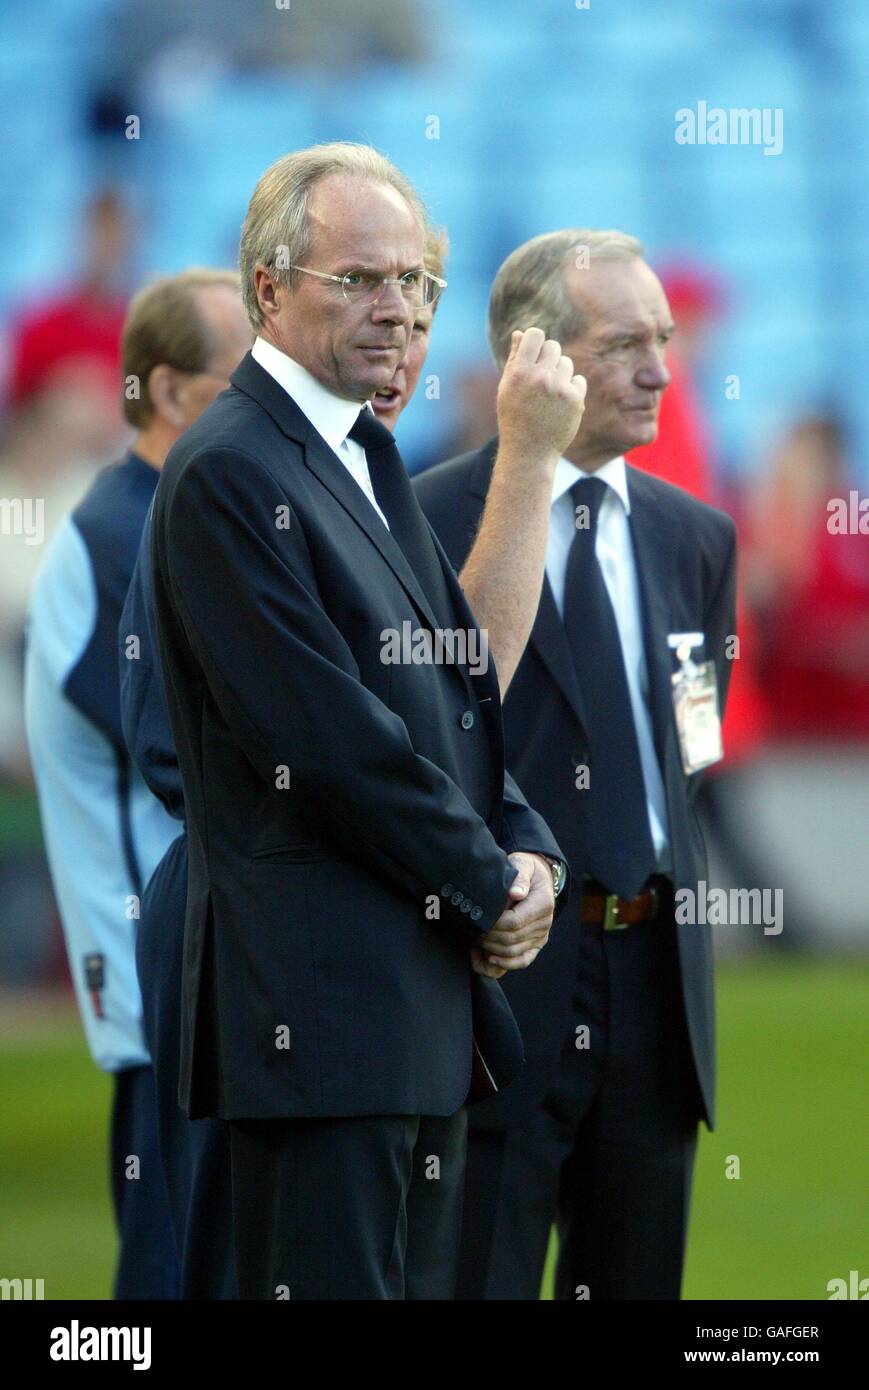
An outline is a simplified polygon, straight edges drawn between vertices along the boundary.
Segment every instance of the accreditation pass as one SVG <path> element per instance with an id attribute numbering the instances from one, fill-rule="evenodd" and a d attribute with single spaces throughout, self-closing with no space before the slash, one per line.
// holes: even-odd
<path id="1" fill-rule="evenodd" d="M 722 741 L 717 682 L 714 662 L 709 661 L 684 667 L 672 675 L 674 710 L 683 768 L 687 776 L 695 773 L 722 759 L 724 753 Z"/>

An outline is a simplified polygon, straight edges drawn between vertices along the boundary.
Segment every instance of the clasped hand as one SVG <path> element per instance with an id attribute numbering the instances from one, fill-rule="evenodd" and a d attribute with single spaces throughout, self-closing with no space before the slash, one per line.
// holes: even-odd
<path id="1" fill-rule="evenodd" d="M 554 889 L 550 862 L 541 856 L 525 852 L 515 852 L 508 855 L 508 861 L 518 869 L 518 873 L 508 892 L 507 906 L 493 926 L 481 939 L 480 944 L 471 947 L 471 961 L 474 972 L 498 979 L 509 971 L 527 968 L 535 959 L 548 940 L 554 912 Z"/>

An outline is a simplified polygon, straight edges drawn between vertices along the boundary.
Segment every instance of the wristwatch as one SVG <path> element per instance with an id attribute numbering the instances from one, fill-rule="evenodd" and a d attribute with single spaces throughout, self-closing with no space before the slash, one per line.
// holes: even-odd
<path id="1" fill-rule="evenodd" d="M 552 870 L 554 894 L 556 899 L 559 897 L 565 886 L 567 878 L 567 869 L 566 865 L 563 861 L 550 858 L 546 856 Z"/>

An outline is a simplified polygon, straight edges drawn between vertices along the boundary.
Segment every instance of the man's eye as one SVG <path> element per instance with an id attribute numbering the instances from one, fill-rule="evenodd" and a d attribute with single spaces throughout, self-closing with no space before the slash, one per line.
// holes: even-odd
<path id="1" fill-rule="evenodd" d="M 362 283 L 364 278 L 362 272 L 351 272 L 344 276 L 344 280 L 348 285 L 357 286 Z"/>
<path id="2" fill-rule="evenodd" d="M 407 272 L 400 277 L 402 285 L 408 287 L 414 287 L 420 283 L 422 279 L 422 272 L 417 270 L 413 270 Z"/>

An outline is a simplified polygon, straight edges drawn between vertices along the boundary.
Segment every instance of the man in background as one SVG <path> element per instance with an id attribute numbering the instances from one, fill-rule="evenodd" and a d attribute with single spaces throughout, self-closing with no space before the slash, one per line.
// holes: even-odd
<path id="1" fill-rule="evenodd" d="M 734 526 L 729 518 L 678 489 L 626 466 L 623 455 L 654 440 L 661 397 L 669 381 L 664 352 L 674 327 L 666 298 L 637 241 L 621 233 L 572 229 L 540 236 L 515 250 L 498 272 L 491 295 L 489 331 L 497 364 L 516 364 L 518 329 L 556 338 L 589 385 L 583 428 L 561 455 L 555 450 L 529 468 L 521 506 L 503 467 L 516 442 L 502 438 L 418 477 L 416 494 L 455 567 L 484 562 L 486 525 L 501 558 L 472 600 L 478 621 L 487 628 L 502 683 L 508 767 L 550 823 L 567 853 L 576 888 L 563 924 L 531 972 L 504 977 L 504 987 L 525 1039 L 526 1065 L 515 1085 L 471 1111 L 459 1296 L 474 1299 L 537 1299 L 552 1222 L 560 1235 L 556 1298 L 671 1299 L 679 1298 L 698 1120 L 713 1124 L 714 1054 L 712 951 L 709 926 L 675 923 L 674 892 L 706 878 L 705 851 L 693 806 L 701 774 L 683 771 L 671 693 L 671 633 L 697 634 L 703 644 L 691 654 L 714 663 L 722 703 L 728 683 L 727 636 L 734 632 Z M 533 564 L 518 573 L 508 546 L 513 527 L 542 537 Z"/>
<path id="2" fill-rule="evenodd" d="M 130 760 L 122 734 L 117 657 L 117 627 L 135 560 L 143 522 L 168 450 L 226 384 L 249 341 L 235 273 L 193 269 L 145 288 L 132 301 L 123 332 L 124 414 L 137 433 L 125 460 L 103 472 L 55 536 L 34 586 L 28 625 L 25 685 L 26 724 L 50 868 L 66 940 L 70 969 L 91 1053 L 97 1066 L 115 1076 L 109 1174 L 121 1244 L 114 1294 L 117 1299 L 164 1299 L 178 1297 L 178 1261 L 158 1148 L 153 1075 L 142 1029 L 142 1006 L 133 956 L 143 887 L 179 828 L 145 785 Z"/>

